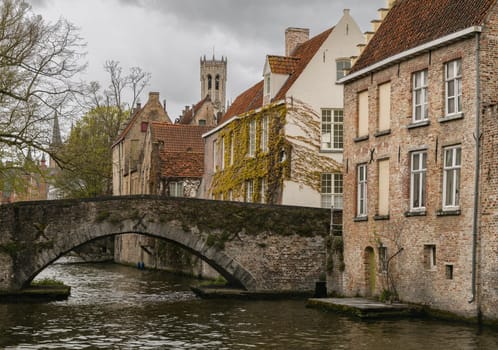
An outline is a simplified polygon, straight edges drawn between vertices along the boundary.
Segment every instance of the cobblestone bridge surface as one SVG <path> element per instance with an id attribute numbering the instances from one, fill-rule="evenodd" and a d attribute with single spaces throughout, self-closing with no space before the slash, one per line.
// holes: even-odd
<path id="1" fill-rule="evenodd" d="M 0 206 L 0 290 L 17 290 L 27 285 L 42 270 L 62 255 L 83 244 L 104 237 L 128 233 L 136 233 L 157 237 L 173 242 L 199 256 L 213 267 L 230 282 L 251 291 L 291 291 L 300 292 L 313 290 L 315 282 L 325 270 L 326 251 L 325 242 L 330 226 L 330 211 L 325 209 L 267 205 L 141 195 L 137 196 L 111 197 L 94 199 L 23 202 Z"/>

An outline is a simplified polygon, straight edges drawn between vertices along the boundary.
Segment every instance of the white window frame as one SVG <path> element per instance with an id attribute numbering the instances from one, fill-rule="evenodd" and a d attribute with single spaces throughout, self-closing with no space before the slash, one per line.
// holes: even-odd
<path id="1" fill-rule="evenodd" d="M 230 135 L 230 154 L 229 161 L 230 165 L 233 165 L 234 161 L 234 135 L 233 131 Z"/>
<path id="2" fill-rule="evenodd" d="M 367 216 L 367 163 L 363 164 L 359 164 L 357 167 L 357 217 L 363 217 Z"/>
<path id="3" fill-rule="evenodd" d="M 261 177 L 263 178 L 260 178 L 260 202 L 264 204 L 264 203 L 268 202 L 266 200 L 267 184 L 267 180 L 265 177 Z"/>
<path id="4" fill-rule="evenodd" d="M 457 59 L 446 63 L 445 66 L 445 115 L 450 116 L 462 113 L 462 63 L 461 59 Z M 454 110 L 450 113 L 450 101 L 452 101 Z M 453 93 L 450 97 L 450 89 L 453 89 Z"/>
<path id="5" fill-rule="evenodd" d="M 225 138 L 224 135 L 221 139 L 220 143 L 220 147 L 221 163 L 221 170 L 224 170 L 225 168 Z"/>
<path id="6" fill-rule="evenodd" d="M 261 151 L 263 152 L 267 152 L 268 150 L 268 141 L 269 121 L 269 117 L 268 115 L 264 115 L 261 121 Z"/>
<path id="7" fill-rule="evenodd" d="M 410 211 L 425 211 L 426 209 L 427 193 L 426 189 L 427 177 L 427 150 L 422 150 L 420 151 L 415 151 L 411 153 L 410 172 Z M 415 205 L 415 199 L 418 199 L 418 205 Z"/>
<path id="8" fill-rule="evenodd" d="M 428 69 L 423 70 L 412 73 L 413 88 L 412 93 L 412 123 L 419 123 L 428 120 Z M 417 117 L 417 109 L 421 110 L 420 111 L 420 115 Z M 419 99 L 417 103 L 417 95 Z"/>
<path id="9" fill-rule="evenodd" d="M 344 124 L 343 109 L 322 108 L 321 129 L 321 150 L 343 150 L 343 145 L 344 141 L 343 137 L 344 129 Z"/>
<path id="10" fill-rule="evenodd" d="M 339 173 L 322 173 L 320 185 L 321 185 L 321 208 L 328 208 L 343 209 L 343 175 Z"/>
<path id="11" fill-rule="evenodd" d="M 340 58 L 336 60 L 336 80 L 340 80 L 342 78 L 347 75 L 347 70 L 348 72 L 351 68 L 351 59 L 347 58 Z"/>
<path id="12" fill-rule="evenodd" d="M 462 152 L 461 145 L 456 145 L 444 148 L 443 165 L 443 210 L 458 210 L 460 207 L 460 190 L 461 170 Z"/>
<path id="13" fill-rule="evenodd" d="M 253 201 L 254 185 L 254 181 L 251 179 L 245 181 L 245 185 L 246 189 L 245 194 L 245 202 L 250 203 L 254 202 Z"/>
<path id="14" fill-rule="evenodd" d="M 217 170 L 217 142 L 216 138 L 213 142 L 213 171 L 216 172 Z"/>
<path id="15" fill-rule="evenodd" d="M 169 195 L 172 197 L 184 197 L 184 183 L 181 181 L 176 181 L 174 182 L 170 182 L 168 185 L 169 191 Z"/>
<path id="16" fill-rule="evenodd" d="M 253 119 L 249 121 L 249 127 L 248 134 L 249 132 L 248 142 L 249 140 L 248 149 L 248 156 L 250 157 L 254 157 L 256 152 L 256 121 L 257 120 Z"/>

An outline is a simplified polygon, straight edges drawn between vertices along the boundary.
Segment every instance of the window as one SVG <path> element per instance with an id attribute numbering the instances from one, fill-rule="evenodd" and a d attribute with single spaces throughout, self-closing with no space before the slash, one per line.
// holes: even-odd
<path id="1" fill-rule="evenodd" d="M 445 107 L 446 115 L 451 115 L 461 113 L 462 109 L 462 83 L 461 60 L 453 60 L 455 61 L 448 62 L 445 66 L 445 93 L 446 99 Z"/>
<path id="2" fill-rule="evenodd" d="M 253 202 L 253 184 L 254 186 L 253 180 L 247 180 L 245 183 L 246 187 L 245 196 L 245 202 L 249 202 L 247 203 Z"/>
<path id="3" fill-rule="evenodd" d="M 213 169 L 215 173 L 217 170 L 217 140 L 214 140 L 213 143 Z"/>
<path id="4" fill-rule="evenodd" d="M 203 126 L 207 125 L 206 124 L 206 120 L 204 119 L 199 119 L 198 124 L 198 125 Z"/>
<path id="5" fill-rule="evenodd" d="M 208 90 L 211 90 L 212 88 L 212 76 L 210 75 L 207 76 L 208 82 Z"/>
<path id="6" fill-rule="evenodd" d="M 267 74 L 265 78 L 265 94 L 268 95 L 270 94 L 270 74 Z"/>
<path id="7" fill-rule="evenodd" d="M 225 167 L 225 137 L 223 137 L 221 138 L 220 147 L 221 165 L 221 166 L 222 171 Z"/>
<path id="8" fill-rule="evenodd" d="M 268 115 L 264 115 L 261 121 L 261 148 L 262 152 L 267 152 L 268 150 L 268 135 L 269 123 L 269 119 Z"/>
<path id="9" fill-rule="evenodd" d="M 368 134 L 368 91 L 365 91 L 358 94 L 358 123 L 357 128 L 358 126 L 357 135 L 358 137 L 367 136 Z"/>
<path id="10" fill-rule="evenodd" d="M 391 87 L 390 82 L 378 86 L 378 104 L 379 102 L 378 111 L 378 131 L 390 130 L 390 122 L 391 116 L 390 118 L 391 103 L 390 99 L 391 95 Z"/>
<path id="11" fill-rule="evenodd" d="M 232 131 L 230 134 L 230 147 L 229 152 L 230 150 L 229 160 L 229 164 L 232 165 L 233 165 L 234 159 L 234 134 Z"/>
<path id="12" fill-rule="evenodd" d="M 321 136 L 321 146 L 322 150 L 333 150 L 331 149 L 339 150 L 343 149 L 343 109 L 322 109 Z"/>
<path id="13" fill-rule="evenodd" d="M 256 120 L 252 119 L 249 124 L 249 137 L 248 154 L 251 158 L 255 156 L 256 146 Z"/>
<path id="14" fill-rule="evenodd" d="M 148 122 L 144 121 L 142 122 L 141 123 L 141 132 L 146 132 L 148 127 Z"/>
<path id="15" fill-rule="evenodd" d="M 427 78 L 428 70 L 423 70 L 413 73 L 412 77 L 413 83 L 413 101 L 412 122 L 415 123 L 424 121 L 428 119 L 428 95 Z"/>
<path id="16" fill-rule="evenodd" d="M 336 61 L 336 79 L 338 80 L 342 78 L 346 75 L 351 68 L 351 60 L 349 59 L 339 59 L 337 60 Z"/>
<path id="17" fill-rule="evenodd" d="M 412 152 L 411 157 L 411 164 L 410 187 L 410 210 L 415 211 L 421 211 L 425 210 L 426 196 L 426 182 L 427 160 L 427 151 L 419 151 L 417 152 Z"/>
<path id="18" fill-rule="evenodd" d="M 453 265 L 448 264 L 446 265 L 445 266 L 445 273 L 446 279 L 448 279 L 452 280 L 453 278 Z"/>
<path id="19" fill-rule="evenodd" d="M 435 268 L 436 266 L 436 246 L 434 245 L 424 245 L 424 263 L 425 269 L 430 270 Z"/>
<path id="20" fill-rule="evenodd" d="M 169 185 L 169 192 L 170 196 L 175 197 L 183 197 L 184 195 L 184 187 L 183 182 L 170 182 Z"/>
<path id="21" fill-rule="evenodd" d="M 342 174 L 323 173 L 325 174 L 321 174 L 321 207 L 325 208 L 329 208 L 333 207 L 337 209 L 343 209 L 343 178 Z"/>
<path id="22" fill-rule="evenodd" d="M 357 217 L 367 216 L 367 164 L 362 164 L 357 167 Z"/>
<path id="23" fill-rule="evenodd" d="M 220 76 L 218 75 L 216 75 L 215 80 L 215 90 L 219 90 Z"/>
<path id="24" fill-rule="evenodd" d="M 389 189 L 390 185 L 389 180 L 389 160 L 388 159 L 384 160 L 380 160 L 378 163 L 378 215 L 383 216 L 389 215 Z"/>
<path id="25" fill-rule="evenodd" d="M 443 185 L 443 209 L 459 209 L 459 193 L 460 181 L 461 159 L 461 146 L 452 146 L 444 149 L 444 162 Z"/>
<path id="26" fill-rule="evenodd" d="M 260 179 L 260 202 L 262 203 L 266 203 L 267 182 L 267 179 L 263 177 L 263 178 Z"/>

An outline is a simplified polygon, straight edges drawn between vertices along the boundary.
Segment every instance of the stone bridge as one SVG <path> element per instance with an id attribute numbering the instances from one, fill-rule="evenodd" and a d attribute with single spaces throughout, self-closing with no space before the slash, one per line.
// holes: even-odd
<path id="1" fill-rule="evenodd" d="M 88 242 L 105 237 L 128 233 L 136 233 L 163 239 L 175 243 L 203 259 L 230 282 L 251 291 L 276 291 L 301 292 L 313 290 L 315 282 L 325 270 L 326 260 L 325 242 L 329 233 L 330 221 L 330 211 L 325 209 L 285 206 L 277 206 L 207 200 L 139 195 L 141 196 L 110 197 L 93 199 L 22 202 L 0 206 L 0 291 L 18 290 L 27 286 L 36 275 L 57 259 L 71 250 Z"/>

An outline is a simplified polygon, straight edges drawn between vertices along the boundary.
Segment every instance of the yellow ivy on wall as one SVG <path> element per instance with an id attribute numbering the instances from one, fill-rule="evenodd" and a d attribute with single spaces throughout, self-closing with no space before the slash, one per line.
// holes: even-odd
<path id="1" fill-rule="evenodd" d="M 285 104 L 271 104 L 260 110 L 249 112 L 227 125 L 220 133 L 217 143 L 224 141 L 224 169 L 218 168 L 210 189 L 213 196 L 219 199 L 228 199 L 228 194 L 231 190 L 233 198 L 246 198 L 246 181 L 253 181 L 253 187 L 252 202 L 261 202 L 261 179 L 265 178 L 267 182 L 265 197 L 267 203 L 276 203 L 279 197 L 283 180 L 290 175 L 290 162 L 291 146 L 285 139 L 283 128 L 285 124 L 286 108 Z M 261 147 L 262 121 L 265 116 L 269 117 L 267 151 L 263 151 Z M 249 125 L 254 120 L 256 125 L 255 142 L 255 156 L 249 156 Z M 234 163 L 229 164 L 232 158 Z M 233 148 L 233 155 L 230 154 Z"/>

